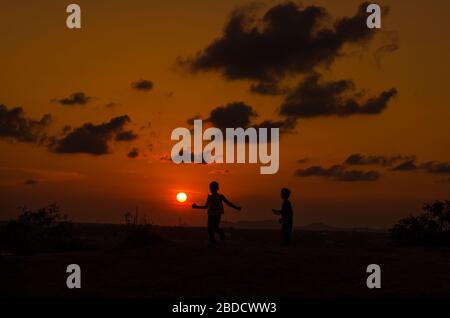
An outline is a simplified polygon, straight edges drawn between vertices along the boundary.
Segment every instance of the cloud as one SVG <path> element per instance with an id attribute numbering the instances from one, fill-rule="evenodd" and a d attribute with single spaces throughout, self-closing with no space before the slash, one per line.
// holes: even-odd
<path id="1" fill-rule="evenodd" d="M 299 169 L 295 171 L 294 175 L 298 177 L 313 177 L 315 176 L 332 179 L 336 181 L 349 182 L 371 182 L 375 181 L 379 179 L 381 175 L 377 172 L 372 170 L 368 171 L 354 170 L 347 170 L 344 166 L 340 165 L 335 165 L 328 168 L 326 168 L 319 166 L 312 166 L 305 169 Z"/>
<path id="2" fill-rule="evenodd" d="M 393 171 L 424 171 L 430 174 L 439 175 L 445 175 L 450 174 L 450 163 L 444 162 L 437 162 L 431 161 L 420 164 L 417 163 L 415 159 L 410 159 L 412 160 L 407 160 L 398 165 L 391 169 Z"/>
<path id="3" fill-rule="evenodd" d="M 369 3 L 363 2 L 354 16 L 337 19 L 330 25 L 329 21 L 333 21 L 325 7 L 313 6 L 300 6 L 292 2 L 288 2 L 274 6 L 267 10 L 262 17 L 257 17 L 254 9 L 250 7 L 237 9 L 232 13 L 223 30 L 223 34 L 202 50 L 197 53 L 195 57 L 180 60 L 181 64 L 187 66 L 192 72 L 203 71 L 220 71 L 225 78 L 230 80 L 245 79 L 261 82 L 273 82 L 293 74 L 307 74 L 320 65 L 330 66 L 337 57 L 341 55 L 343 47 L 348 44 L 363 46 L 369 42 L 377 32 L 366 27 L 366 8 Z"/>
<path id="4" fill-rule="evenodd" d="M 252 84 L 251 83 L 250 90 L 251 92 L 262 95 L 269 95 L 273 96 L 278 95 L 282 95 L 286 93 L 288 89 L 282 88 L 281 88 L 277 82 L 260 82 Z"/>
<path id="5" fill-rule="evenodd" d="M 380 93 L 361 102 L 361 97 L 362 93 L 354 94 L 355 86 L 352 80 L 321 81 L 321 75 L 317 73 L 312 73 L 306 77 L 286 97 L 279 110 L 279 115 L 295 118 L 306 118 L 324 116 L 346 116 L 362 114 L 369 115 L 378 114 L 385 110 L 390 99 L 398 94 L 395 88 Z"/>
<path id="6" fill-rule="evenodd" d="M 303 158 L 301 158 L 297 160 L 297 163 L 302 164 L 307 163 L 311 160 L 309 158 L 305 157 Z"/>
<path id="7" fill-rule="evenodd" d="M 24 185 L 34 185 L 38 183 L 36 180 L 32 179 L 27 179 L 24 183 Z"/>
<path id="8" fill-rule="evenodd" d="M 411 172 L 418 171 L 422 171 L 429 174 L 446 176 L 450 175 L 450 163 L 446 162 L 440 162 L 430 161 L 422 163 L 417 163 L 415 155 L 396 155 L 392 156 L 376 155 L 365 155 L 358 153 L 354 153 L 347 157 L 342 164 L 334 165 L 328 168 L 317 165 L 298 169 L 293 174 L 298 177 L 314 177 L 312 176 L 327 178 L 339 181 L 377 181 L 382 176 L 379 172 L 372 170 L 367 171 L 350 169 L 350 167 L 358 165 L 366 165 L 379 166 L 385 168 L 385 171 Z M 299 164 L 307 162 L 307 157 L 298 161 Z"/>
<path id="9" fill-rule="evenodd" d="M 114 108 L 119 106 L 121 104 L 119 104 L 115 102 L 110 102 L 104 105 L 105 108 Z"/>
<path id="10" fill-rule="evenodd" d="M 56 153 L 85 153 L 95 155 L 101 155 L 110 153 L 109 143 L 120 135 L 124 133 L 124 126 L 132 120 L 126 115 L 113 118 L 108 122 L 96 125 L 90 123 L 86 123 L 80 127 L 74 129 L 61 137 L 53 137 L 48 146 L 49 150 Z"/>
<path id="11" fill-rule="evenodd" d="M 193 152 L 189 151 L 188 150 L 188 155 L 190 158 L 191 164 L 203 164 L 201 165 L 207 164 L 211 165 L 215 163 L 207 163 L 202 153 L 198 154 L 194 154 Z M 160 155 L 158 159 L 160 162 L 169 163 L 173 163 L 172 159 L 170 154 L 165 154 L 161 156 Z M 182 156 L 183 156 L 184 153 L 183 150 L 180 150 L 179 155 Z M 197 160 L 202 162 L 195 162 L 195 159 L 199 159 Z M 185 164 L 190 164 L 186 162 Z M 208 154 L 205 155 L 208 156 Z"/>
<path id="12" fill-rule="evenodd" d="M 52 116 L 49 114 L 45 114 L 41 119 L 37 120 L 31 119 L 26 117 L 22 107 L 11 108 L 10 110 L 4 105 L 0 105 L 0 137 L 11 141 L 26 142 L 33 143 L 37 142 L 42 143 L 47 137 L 46 130 L 52 121 Z"/>
<path id="13" fill-rule="evenodd" d="M 72 127 L 70 125 L 66 125 L 62 127 L 61 130 L 61 134 L 64 135 L 68 133 L 72 130 Z"/>
<path id="14" fill-rule="evenodd" d="M 231 174 L 231 171 L 228 169 L 216 169 L 218 170 L 214 170 L 210 171 L 210 174 Z"/>
<path id="15" fill-rule="evenodd" d="M 220 129 L 225 134 L 227 128 L 236 128 L 240 127 L 246 129 L 250 127 L 259 128 L 279 128 L 281 133 L 288 133 L 293 131 L 296 125 L 296 120 L 292 118 L 288 118 L 279 120 L 266 120 L 259 123 L 252 123 L 253 119 L 258 117 L 258 114 L 254 111 L 252 107 L 241 101 L 239 102 L 235 102 L 229 103 L 223 106 L 219 106 L 211 110 L 209 117 L 203 120 L 206 122 L 211 123 L 212 126 Z M 202 117 L 198 115 L 186 121 L 188 124 L 193 125 L 193 121 Z"/>
<path id="16" fill-rule="evenodd" d="M 415 156 L 411 156 L 399 155 L 394 156 L 372 155 L 364 155 L 357 153 L 349 155 L 343 164 L 346 165 L 373 165 L 390 166 L 394 164 L 399 161 L 415 160 Z"/>
<path id="17" fill-rule="evenodd" d="M 421 165 L 420 168 L 425 170 L 427 172 L 433 174 L 450 174 L 450 163 L 445 162 L 441 163 L 432 162 L 428 162 Z"/>
<path id="18" fill-rule="evenodd" d="M 132 84 L 132 88 L 133 88 L 140 91 L 150 91 L 152 90 L 154 86 L 153 82 L 149 80 L 142 79 L 133 83 Z"/>
<path id="19" fill-rule="evenodd" d="M 381 175 L 377 172 L 372 170 L 370 171 L 352 170 L 346 171 L 345 169 L 342 173 L 337 176 L 337 180 L 340 181 L 353 182 L 366 181 L 370 182 L 375 181 L 379 179 Z"/>
<path id="20" fill-rule="evenodd" d="M 173 162 L 170 155 L 168 154 L 163 154 L 165 155 L 160 155 L 158 159 L 161 162 L 167 163 L 168 162 L 172 163 Z"/>
<path id="21" fill-rule="evenodd" d="M 228 104 L 224 106 L 220 106 L 215 108 L 210 112 L 210 116 L 205 121 L 209 122 L 215 127 L 225 131 L 226 128 L 235 128 L 240 127 L 245 128 L 249 127 L 252 118 L 258 116 L 251 106 L 248 105 L 243 102 L 234 102 Z"/>
<path id="22" fill-rule="evenodd" d="M 289 1 L 269 8 L 262 16 L 258 15 L 254 6 L 241 7 L 233 11 L 227 22 L 221 35 L 194 56 L 186 59 L 179 59 L 179 63 L 187 68 L 193 73 L 203 71 L 219 71 L 226 80 L 251 80 L 250 91 L 262 95 L 286 95 L 278 110 L 278 114 L 283 120 L 263 122 L 270 126 L 276 125 L 285 132 L 293 132 L 299 118 L 326 116 L 374 115 L 382 113 L 387 107 L 392 98 L 398 94 L 395 87 L 367 97 L 363 90 L 356 91 L 354 81 L 349 79 L 330 81 L 323 81 L 318 71 L 319 66 L 329 68 L 339 56 L 344 55 L 344 47 L 351 45 L 366 48 L 378 31 L 367 28 L 366 23 L 368 2 L 361 3 L 354 16 L 333 19 L 324 6 L 301 6 Z M 398 39 L 392 35 L 379 46 L 375 54 L 378 58 L 383 54 L 394 51 L 398 48 Z M 287 78 L 299 76 L 303 78 L 295 88 L 282 87 L 282 81 Z M 388 13 L 388 7 L 384 7 L 383 12 Z"/>
<path id="23" fill-rule="evenodd" d="M 117 134 L 115 139 L 117 140 L 115 141 L 132 141 L 140 137 L 131 130 L 127 130 L 129 131 L 124 131 Z"/>
<path id="24" fill-rule="evenodd" d="M 72 94 L 69 97 L 60 99 L 56 99 L 56 101 L 62 105 L 66 106 L 83 105 L 87 104 L 92 98 L 93 97 L 88 96 L 83 92 L 76 92 Z"/>
<path id="25" fill-rule="evenodd" d="M 203 153 L 197 154 L 194 153 L 190 151 L 188 152 L 188 156 L 190 156 L 191 163 L 200 164 L 210 164 L 212 163 L 207 163 L 204 156 L 203 157 Z M 182 148 L 179 153 L 179 156 L 183 156 L 184 152 Z M 172 161 L 171 157 L 169 155 L 169 160 Z M 204 154 L 207 156 L 208 156 L 208 154 Z M 195 162 L 197 161 L 202 161 L 200 162 Z"/>
<path id="26" fill-rule="evenodd" d="M 139 156 L 139 150 L 138 148 L 134 148 L 126 155 L 130 158 L 135 158 Z"/>
<path id="27" fill-rule="evenodd" d="M 381 65 L 381 60 L 383 55 L 389 54 L 398 50 L 399 48 L 399 37 L 397 32 L 384 32 L 382 34 L 384 38 L 382 44 L 378 46 L 375 50 L 373 54 L 377 65 L 379 68 Z"/>
<path id="28" fill-rule="evenodd" d="M 285 118 L 287 119 L 277 120 L 266 120 L 258 124 L 253 125 L 256 129 L 263 128 L 269 129 L 274 128 L 279 128 L 280 132 L 280 134 L 292 133 L 294 131 L 297 124 L 297 120 L 294 118 Z M 269 135 L 269 139 L 270 141 L 270 137 Z"/>
<path id="29" fill-rule="evenodd" d="M 407 160 L 399 164 L 390 170 L 393 171 L 414 171 L 418 169 L 418 167 L 416 164 L 414 159 L 410 160 Z"/>
<path id="30" fill-rule="evenodd" d="M 45 169 L 34 169 L 22 167 L 16 167 L 0 166 L 0 186 L 9 186 L 28 185 L 32 185 L 38 183 L 66 182 L 80 180 L 87 176 L 81 174 L 77 172 L 69 171 L 65 171 Z"/>

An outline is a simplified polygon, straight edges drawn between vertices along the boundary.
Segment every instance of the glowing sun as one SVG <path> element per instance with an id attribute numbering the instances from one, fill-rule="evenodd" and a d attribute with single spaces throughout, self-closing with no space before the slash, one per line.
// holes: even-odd
<path id="1" fill-rule="evenodd" d="M 186 193 L 182 192 L 178 192 L 180 193 L 177 193 L 176 198 L 178 202 L 182 203 L 186 201 L 187 200 L 187 196 Z"/>

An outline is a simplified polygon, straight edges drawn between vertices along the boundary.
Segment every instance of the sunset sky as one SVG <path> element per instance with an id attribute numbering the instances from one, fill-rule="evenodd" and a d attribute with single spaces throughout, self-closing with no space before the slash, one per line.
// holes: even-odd
<path id="1" fill-rule="evenodd" d="M 204 225 L 204 211 L 189 209 L 192 202 L 203 203 L 207 195 L 209 181 L 218 180 L 223 195 L 244 209 L 240 212 L 228 209 L 225 215 L 227 221 L 274 219 L 270 209 L 281 206 L 280 188 L 291 188 L 296 225 L 318 222 L 339 226 L 389 227 L 401 217 L 418 212 L 425 201 L 449 198 L 450 184 L 449 81 L 450 31 L 450 1 L 383 1 L 382 29 L 370 31 L 356 20 L 360 1 L 304 1 L 292 3 L 276 1 L 253 2 L 226 0 L 123 1 L 109 0 L 76 1 L 82 9 L 82 29 L 72 31 L 65 26 L 67 1 L 0 1 L 0 143 L 0 220 L 16 216 L 18 206 L 39 207 L 56 202 L 77 222 L 123 222 L 123 214 L 137 207 L 156 224 L 176 224 L 180 218 L 189 225 Z M 217 124 L 217 107 L 222 107 L 223 122 L 250 126 L 272 124 L 281 129 L 279 173 L 261 176 L 258 164 L 173 164 L 170 159 L 172 129 L 190 126 L 188 121 L 196 116 Z M 188 194 L 186 203 L 176 203 L 176 194 L 181 191 Z M 307 33 L 300 26 L 313 28 Z"/>

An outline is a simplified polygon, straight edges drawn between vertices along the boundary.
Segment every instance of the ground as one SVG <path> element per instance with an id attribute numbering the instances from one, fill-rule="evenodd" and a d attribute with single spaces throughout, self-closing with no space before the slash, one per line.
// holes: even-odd
<path id="1" fill-rule="evenodd" d="M 292 247 L 285 247 L 280 244 L 280 232 L 273 230 L 257 230 L 227 229 L 227 240 L 214 248 L 208 247 L 205 228 L 173 227 L 159 227 L 154 230 L 165 239 L 140 248 L 123 250 L 108 247 L 98 250 L 78 252 L 29 255 L 0 255 L 0 296 L 53 297 L 235 297 L 243 296 L 258 297 L 406 297 L 423 297 L 450 296 L 450 248 L 410 247 L 391 246 L 388 233 L 317 231 L 295 231 Z M 66 266 L 74 263 L 80 265 L 82 272 L 82 289 L 69 291 L 66 286 Z M 366 266 L 373 263 L 380 265 L 382 272 L 382 289 L 371 290 L 366 287 Z M 90 228 L 91 235 L 97 234 L 106 243 L 112 231 L 105 225 Z"/>

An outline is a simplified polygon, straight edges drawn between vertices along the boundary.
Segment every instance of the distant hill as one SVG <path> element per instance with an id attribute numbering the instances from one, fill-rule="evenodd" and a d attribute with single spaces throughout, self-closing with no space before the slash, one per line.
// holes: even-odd
<path id="1" fill-rule="evenodd" d="M 222 227 L 229 227 L 243 229 L 278 229 L 280 228 L 280 224 L 276 221 L 272 220 L 262 220 L 260 221 L 248 221 L 228 222 L 226 221 L 222 222 Z"/>
<path id="2" fill-rule="evenodd" d="M 280 229 L 280 225 L 277 221 L 273 220 L 262 220 L 260 221 L 246 221 L 230 222 L 224 221 L 222 227 L 228 227 L 242 229 Z M 296 226 L 295 229 L 307 231 L 346 231 L 369 232 L 385 232 L 386 229 L 360 228 L 344 228 L 331 226 L 320 222 L 316 222 L 308 225 L 300 226 Z"/>
<path id="3" fill-rule="evenodd" d="M 262 229 L 279 230 L 281 225 L 275 220 L 261 220 L 259 221 L 246 220 L 242 221 L 234 222 L 222 221 L 221 226 L 225 228 L 248 229 Z M 301 226 L 295 226 L 295 229 L 299 230 L 308 231 L 342 231 L 365 232 L 387 232 L 387 229 L 366 228 L 364 227 L 344 228 L 332 226 L 319 222 L 315 222 L 310 224 Z M 75 223 L 82 225 L 87 228 L 93 228 L 91 229 L 102 228 L 113 228 L 121 225 L 119 224 L 88 223 Z M 9 221 L 0 221 L 0 226 L 6 225 Z M 184 227 L 189 227 L 189 225 L 184 223 L 180 225 Z"/>

